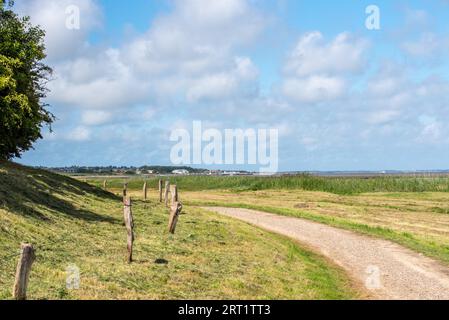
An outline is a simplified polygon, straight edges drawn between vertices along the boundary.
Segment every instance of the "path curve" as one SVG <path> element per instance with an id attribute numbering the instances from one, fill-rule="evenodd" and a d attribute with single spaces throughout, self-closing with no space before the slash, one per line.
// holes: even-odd
<path id="1" fill-rule="evenodd" d="M 303 243 L 330 259 L 343 268 L 355 279 L 367 288 L 371 296 L 376 299 L 415 300 L 428 300 L 449 299 L 449 268 L 431 259 L 392 242 L 367 236 L 302 219 L 277 215 L 253 210 L 232 208 L 206 207 L 204 209 L 244 221 L 272 232 L 284 235 Z"/>

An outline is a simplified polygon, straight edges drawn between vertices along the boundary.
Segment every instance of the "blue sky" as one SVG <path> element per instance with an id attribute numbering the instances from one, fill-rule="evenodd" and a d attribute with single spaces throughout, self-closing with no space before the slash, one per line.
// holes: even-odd
<path id="1" fill-rule="evenodd" d="M 51 90 L 47 100 L 58 120 L 50 132 L 18 161 L 26 164 L 49 166 L 78 165 L 117 165 L 170 164 L 170 132 L 180 128 L 191 129 L 193 120 L 201 120 L 206 128 L 274 128 L 279 130 L 279 170 L 328 170 L 447 169 L 449 154 L 449 51 L 449 0 L 418 1 L 230 0 L 135 0 L 128 3 L 116 0 L 22 0 L 15 6 L 18 13 L 31 16 L 33 22 L 42 26 L 47 32 L 48 63 L 55 69 L 55 79 L 48 85 Z M 375 4 L 380 10 L 380 30 L 367 30 L 365 8 Z M 66 7 L 75 4 L 80 11 L 80 29 L 69 30 L 66 26 Z M 234 167 L 251 170 L 251 166 Z"/>

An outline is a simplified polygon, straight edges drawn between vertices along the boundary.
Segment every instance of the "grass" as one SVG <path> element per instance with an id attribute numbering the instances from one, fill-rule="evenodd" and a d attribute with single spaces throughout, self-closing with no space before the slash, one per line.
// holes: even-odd
<path id="1" fill-rule="evenodd" d="M 175 235 L 170 235 L 166 232 L 168 217 L 167 210 L 155 201 L 157 194 L 152 190 L 149 201 L 141 201 L 137 192 L 131 193 L 135 200 L 133 208 L 136 230 L 134 253 L 135 261 L 130 265 L 125 262 L 126 252 L 126 233 L 122 221 L 122 204 L 118 196 L 82 182 L 44 171 L 32 169 L 2 161 L 0 170 L 0 299 L 10 299 L 20 243 L 27 242 L 36 245 L 37 257 L 32 270 L 28 292 L 29 299 L 348 299 L 360 297 L 360 293 L 341 270 L 322 258 L 288 239 L 225 217 L 218 216 L 198 208 L 186 205 Z M 69 291 L 66 286 L 66 268 L 70 265 L 76 265 L 81 271 L 81 289 Z"/>
<path id="2" fill-rule="evenodd" d="M 296 176 L 282 177 L 244 177 L 240 176 L 230 177 L 204 176 L 191 176 L 169 177 L 172 183 L 181 185 L 185 191 L 218 190 L 229 190 L 238 192 L 249 191 L 272 190 L 294 190 L 319 191 L 343 195 L 377 192 L 449 192 L 449 177 L 439 177 L 385 176 L 364 178 L 356 177 L 319 177 L 305 174 Z M 143 182 L 142 177 L 130 177 L 128 180 L 130 188 L 140 188 Z M 121 188 L 124 181 L 123 179 L 110 179 L 109 184 L 110 188 Z M 88 181 L 99 187 L 101 186 L 105 178 L 93 178 Z M 157 185 L 157 178 L 148 179 L 150 184 Z"/>
<path id="3" fill-rule="evenodd" d="M 446 213 L 449 200 L 449 195 L 445 193 L 428 193 L 370 194 L 339 196 L 320 192 L 303 192 L 270 190 L 266 191 L 234 193 L 229 191 L 203 192 L 188 192 L 185 196 L 189 205 L 216 206 L 252 209 L 281 215 L 298 217 L 352 231 L 393 241 L 411 249 L 449 264 L 449 214 Z"/>
<path id="4" fill-rule="evenodd" d="M 428 256 L 449 264 L 449 194 L 446 189 L 449 178 L 439 177 L 428 178 L 420 177 L 387 177 L 359 178 L 325 178 L 308 176 L 286 177 L 170 177 L 173 183 L 180 185 L 187 204 L 194 205 L 204 205 L 246 208 L 302 218 L 393 241 Z M 135 178 L 130 181 L 130 188 L 139 189 L 144 181 L 140 178 Z M 113 179 L 107 183 L 118 188 L 125 182 L 120 179 Z M 100 180 L 92 179 L 92 184 L 99 184 Z M 157 184 L 155 180 L 151 180 L 150 184 Z M 221 190 L 217 187 L 227 187 Z M 199 184 L 193 186 L 194 181 Z"/>
<path id="5" fill-rule="evenodd" d="M 397 232 L 391 229 L 382 227 L 376 227 L 364 224 L 356 223 L 341 219 L 324 216 L 301 211 L 282 208 L 264 206 L 238 203 L 210 202 L 197 201 L 188 203 L 192 205 L 218 207 L 241 208 L 250 209 L 287 216 L 295 217 L 317 222 L 367 235 L 375 236 L 398 243 L 416 251 L 438 259 L 449 264 L 449 246 L 445 245 L 441 246 L 433 241 L 427 241 L 418 238 L 411 233 L 403 232 Z"/>

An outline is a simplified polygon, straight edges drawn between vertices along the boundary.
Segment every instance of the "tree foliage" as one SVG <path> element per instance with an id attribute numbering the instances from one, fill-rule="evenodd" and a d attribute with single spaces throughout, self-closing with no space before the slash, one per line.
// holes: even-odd
<path id="1" fill-rule="evenodd" d="M 42 102 L 47 93 L 46 86 L 52 72 L 51 68 L 43 63 L 45 58 L 44 31 L 38 27 L 31 24 L 28 17 L 21 18 L 11 10 L 13 1 L 0 0 L 0 158 L 7 159 L 18 157 L 25 151 L 30 149 L 35 141 L 42 138 L 41 131 L 44 125 L 51 125 L 54 119 L 53 115 L 45 109 L 49 106 Z"/>

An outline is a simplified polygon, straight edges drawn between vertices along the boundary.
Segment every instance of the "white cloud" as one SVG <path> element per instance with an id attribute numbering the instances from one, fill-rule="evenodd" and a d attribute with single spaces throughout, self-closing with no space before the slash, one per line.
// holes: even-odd
<path id="1" fill-rule="evenodd" d="M 168 14 L 159 16 L 154 22 L 146 34 L 138 37 L 126 45 L 123 51 L 126 62 L 142 73 L 153 75 L 180 75 L 186 78 L 213 72 L 221 72 L 234 63 L 233 50 L 237 47 L 250 45 L 261 32 L 265 26 L 264 18 L 255 8 L 250 6 L 246 0 L 209 1 L 207 0 L 175 0 L 174 5 L 174 10 Z"/>
<path id="2" fill-rule="evenodd" d="M 235 68 L 227 72 L 208 74 L 200 78 L 195 79 L 188 85 L 187 92 L 187 100 L 190 102 L 196 102 L 203 99 L 212 100 L 224 99 L 241 95 L 250 94 L 254 93 L 254 83 L 257 79 L 258 73 L 257 69 L 249 58 L 243 58 L 237 57 L 235 60 Z"/>
<path id="3" fill-rule="evenodd" d="M 49 84 L 48 100 L 52 105 L 93 110 L 130 109 L 142 105 L 169 105 L 176 101 L 185 100 L 187 104 L 201 101 L 230 100 L 257 94 L 258 88 L 258 70 L 250 58 L 236 54 L 237 49 L 252 42 L 264 27 L 265 23 L 261 14 L 245 0 L 212 1 L 200 0 L 174 0 L 173 11 L 156 18 L 147 32 L 132 39 L 118 48 L 106 48 L 96 47 L 88 43 L 88 34 L 101 18 L 101 13 L 93 0 L 59 1 L 49 0 L 27 1 L 20 6 L 20 11 L 31 14 L 37 23 L 45 17 L 53 17 L 42 22 L 48 34 L 47 41 L 51 58 L 66 58 L 52 64 L 55 72 L 55 80 Z M 69 30 L 64 27 L 65 19 L 65 7 L 70 3 L 80 6 L 82 27 L 79 31 Z M 93 123 L 89 117 L 84 122 Z"/>
<path id="4" fill-rule="evenodd" d="M 402 44 L 402 48 L 405 52 L 405 53 L 409 55 L 423 58 L 427 58 L 431 57 L 443 48 L 445 39 L 439 39 L 435 34 L 431 33 L 423 33 L 417 40 L 413 41 L 407 41 Z"/>
<path id="5" fill-rule="evenodd" d="M 338 34 L 335 39 L 328 43 L 325 42 L 323 35 L 319 32 L 310 32 L 301 37 L 293 50 L 289 55 L 287 62 L 284 68 L 285 74 L 293 74 L 301 77 L 316 74 L 328 74 L 357 73 L 363 70 L 366 65 L 366 50 L 368 46 L 368 42 L 362 39 L 356 38 L 347 33 Z"/>
<path id="6" fill-rule="evenodd" d="M 295 102 L 308 103 L 315 103 L 339 98 L 343 96 L 349 88 L 346 78 L 354 74 L 363 72 L 366 65 L 366 56 L 368 45 L 366 40 L 356 38 L 347 33 L 342 33 L 338 35 L 330 42 L 326 42 L 322 34 L 316 31 L 307 33 L 300 38 L 295 47 L 288 55 L 284 68 L 284 79 L 281 87 L 281 91 L 286 97 Z"/>
<path id="7" fill-rule="evenodd" d="M 89 129 L 86 127 L 82 126 L 78 126 L 69 132 L 66 137 L 69 140 L 80 142 L 84 141 L 88 141 L 90 138 L 91 133 Z"/>
<path id="8" fill-rule="evenodd" d="M 167 17 L 163 17 L 157 21 L 153 29 L 155 35 L 182 35 L 181 39 L 181 43 L 187 40 L 196 45 L 213 45 L 214 49 L 229 46 L 244 45 L 253 40 L 262 30 L 265 24 L 264 17 L 255 7 L 250 5 L 250 1 L 243 0 L 210 1 L 208 0 L 175 0 L 175 11 Z"/>
<path id="9" fill-rule="evenodd" d="M 102 19 L 101 12 L 95 0 L 22 0 L 16 2 L 16 11 L 22 15 L 29 15 L 33 24 L 40 25 L 46 32 L 46 36 L 45 40 L 48 57 L 50 61 L 54 61 L 75 56 L 89 47 L 86 38 L 92 29 L 100 27 Z M 80 28 L 76 30 L 72 30 L 66 27 L 66 22 L 69 16 L 66 12 L 66 8 L 72 5 L 78 6 L 80 13 Z"/>
<path id="10" fill-rule="evenodd" d="M 370 80 L 368 86 L 368 90 L 371 94 L 381 96 L 391 95 L 395 93 L 402 88 L 404 83 L 402 78 L 395 76 L 388 76 L 386 77 L 377 78 Z"/>
<path id="11" fill-rule="evenodd" d="M 150 94 L 149 87 L 149 83 L 135 75 L 129 67 L 121 59 L 121 52 L 116 49 L 109 49 L 91 58 L 82 57 L 60 64 L 55 67 L 55 80 L 49 83 L 49 87 L 51 91 L 48 96 L 50 103 L 55 105 L 59 104 L 63 104 L 74 107 L 89 109 L 105 109 L 131 107 L 136 103 L 147 100 Z"/>
<path id="12" fill-rule="evenodd" d="M 380 124 L 384 124 L 389 122 L 395 119 L 399 116 L 400 116 L 400 111 L 396 110 L 377 110 L 379 111 L 375 111 L 369 115 L 368 116 L 368 122 L 375 125 Z"/>
<path id="13" fill-rule="evenodd" d="M 56 78 L 50 85 L 49 100 L 57 114 L 62 112 L 67 116 L 56 123 L 58 135 L 52 135 L 53 142 L 84 141 L 86 148 L 104 147 L 111 159 L 118 157 L 116 161 L 126 161 L 130 154 L 141 161 L 141 153 L 153 157 L 155 152 L 159 152 L 156 162 L 162 162 L 169 155 L 168 128 L 191 127 L 191 119 L 201 119 L 205 125 L 215 128 L 258 127 L 279 129 L 281 134 L 281 159 L 289 152 L 296 170 L 300 161 L 332 163 L 344 149 L 352 156 L 371 149 L 374 155 L 381 154 L 387 144 L 405 149 L 418 143 L 448 143 L 449 129 L 443 125 L 449 111 L 449 85 L 446 80 L 433 76 L 420 81 L 430 70 L 409 69 L 395 61 L 381 66 L 373 76 L 378 60 L 368 64 L 369 41 L 344 32 L 328 40 L 318 31 L 303 34 L 285 56 L 285 61 L 277 61 L 281 67 L 280 80 L 273 85 L 277 90 L 259 92 L 259 70 L 247 52 L 254 52 L 254 45 L 267 23 L 257 8 L 257 1 L 245 0 L 212 1 L 208 0 L 172 0 L 172 10 L 158 16 L 147 31 L 127 39 L 122 45 L 110 48 L 89 44 L 88 35 L 102 18 L 94 0 L 69 1 L 82 4 L 82 24 L 86 29 L 75 32 L 61 28 L 61 9 L 68 1 L 26 0 L 18 5 L 33 13 L 34 22 L 41 20 L 48 32 L 47 40 Z M 396 38 L 395 48 L 401 47 L 409 58 L 419 57 L 427 59 L 444 48 L 438 35 L 428 32 L 419 38 L 409 37 Z M 421 26 L 426 24 L 426 16 L 418 12 L 408 18 Z M 137 152 L 117 155 L 117 145 Z M 270 58 L 278 54 L 267 48 Z M 270 74 L 263 80 L 276 78 Z"/>
<path id="14" fill-rule="evenodd" d="M 312 103 L 335 99 L 343 95 L 346 89 L 346 85 L 344 79 L 337 77 L 315 76 L 311 76 L 306 78 L 287 78 L 283 84 L 282 91 L 285 96 L 299 102 Z"/>
<path id="15" fill-rule="evenodd" d="M 98 110 L 90 110 L 82 113 L 82 123 L 85 125 L 92 126 L 104 124 L 108 122 L 112 117 L 112 114 L 109 112 Z"/>
<path id="16" fill-rule="evenodd" d="M 421 130 L 420 135 L 416 138 L 417 142 L 422 143 L 430 144 L 437 143 L 442 143 L 441 138 L 448 140 L 447 136 L 443 138 L 443 132 L 444 132 L 442 123 L 434 117 L 424 114 L 419 117 L 419 126 Z"/>

